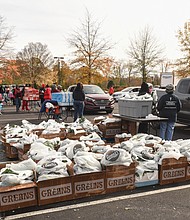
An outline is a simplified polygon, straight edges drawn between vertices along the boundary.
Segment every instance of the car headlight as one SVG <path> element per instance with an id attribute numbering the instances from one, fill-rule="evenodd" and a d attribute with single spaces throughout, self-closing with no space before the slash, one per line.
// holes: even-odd
<path id="1" fill-rule="evenodd" d="M 110 97 L 109 100 L 110 102 L 114 101 L 113 97 Z"/>
<path id="2" fill-rule="evenodd" d="M 84 99 L 88 102 L 95 102 L 95 100 L 89 97 L 87 97 Z"/>

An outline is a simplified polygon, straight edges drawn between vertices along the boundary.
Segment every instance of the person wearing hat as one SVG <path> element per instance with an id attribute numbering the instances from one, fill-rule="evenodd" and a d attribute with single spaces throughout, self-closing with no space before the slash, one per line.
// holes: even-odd
<path id="1" fill-rule="evenodd" d="M 166 87 L 166 94 L 164 94 L 158 101 L 157 108 L 160 117 L 168 118 L 168 121 L 160 122 L 160 138 L 161 136 L 162 140 L 171 141 L 173 136 L 174 129 L 176 120 L 177 120 L 177 113 L 180 111 L 181 107 L 181 103 L 179 99 L 176 95 L 172 94 L 174 93 L 174 88 L 173 84 L 168 84 Z"/>

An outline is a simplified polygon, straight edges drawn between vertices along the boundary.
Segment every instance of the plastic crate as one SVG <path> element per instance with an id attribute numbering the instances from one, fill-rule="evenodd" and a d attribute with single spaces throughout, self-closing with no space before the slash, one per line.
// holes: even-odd
<path id="1" fill-rule="evenodd" d="M 119 114 L 123 116 L 133 117 L 140 118 L 145 117 L 151 113 L 152 107 L 152 100 L 135 100 L 123 99 L 119 99 L 118 102 Z"/>

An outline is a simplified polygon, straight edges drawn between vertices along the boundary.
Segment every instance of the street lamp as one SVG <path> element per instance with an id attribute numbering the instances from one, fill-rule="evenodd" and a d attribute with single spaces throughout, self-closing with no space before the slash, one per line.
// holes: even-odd
<path id="1" fill-rule="evenodd" d="M 60 69 L 60 61 L 64 59 L 64 57 L 54 57 L 54 59 L 57 59 L 58 63 L 58 75 L 57 73 L 58 80 L 58 84 L 61 85 L 62 83 L 62 77 Z"/>

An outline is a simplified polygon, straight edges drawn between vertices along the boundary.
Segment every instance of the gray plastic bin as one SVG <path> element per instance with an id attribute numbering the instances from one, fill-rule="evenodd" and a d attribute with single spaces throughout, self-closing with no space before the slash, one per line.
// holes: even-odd
<path id="1" fill-rule="evenodd" d="M 118 102 L 119 114 L 124 116 L 140 118 L 145 117 L 150 114 L 151 114 L 152 106 L 152 100 L 141 100 L 119 99 Z"/>

